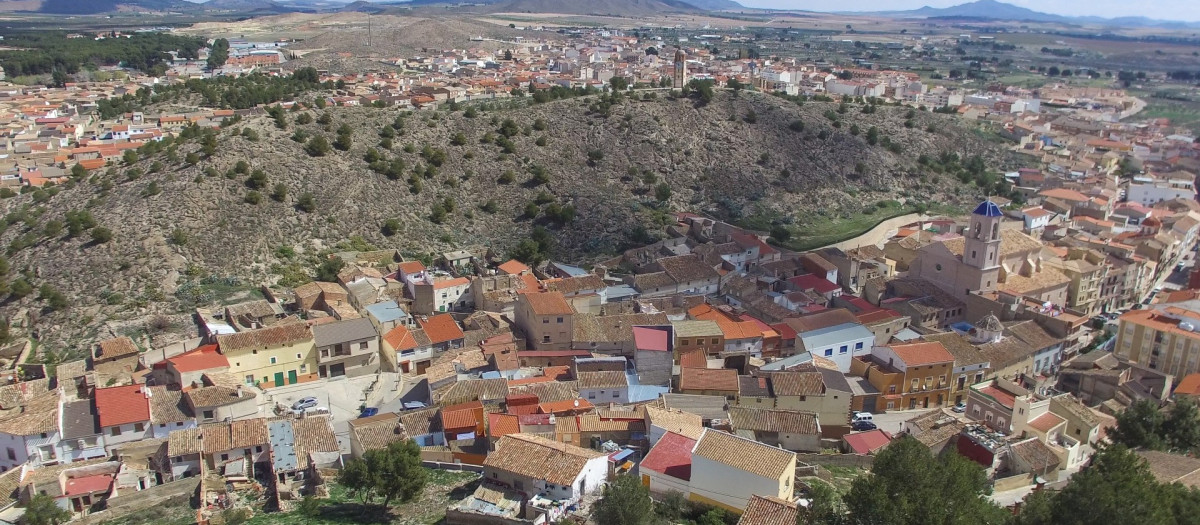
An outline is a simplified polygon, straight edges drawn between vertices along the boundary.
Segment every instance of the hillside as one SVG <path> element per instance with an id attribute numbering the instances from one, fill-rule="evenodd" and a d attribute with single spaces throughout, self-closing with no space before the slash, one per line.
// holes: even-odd
<path id="1" fill-rule="evenodd" d="M 177 10 L 188 10 L 193 9 L 195 5 L 183 0 L 0 0 L 0 12 L 37 12 L 49 14 L 95 14 L 113 12 L 124 9 L 131 10 L 147 10 L 154 11 Z"/>
<path id="2" fill-rule="evenodd" d="M 546 226 L 555 238 L 549 256 L 575 262 L 597 260 L 653 238 L 672 210 L 688 210 L 746 222 L 789 221 L 851 213 L 884 199 L 962 203 L 980 193 L 947 176 L 925 175 L 915 158 L 950 151 L 984 155 L 997 170 L 1004 153 L 944 115 L 918 113 L 911 128 L 904 126 L 906 108 L 880 107 L 873 115 L 851 108 L 834 129 L 825 115 L 835 104 L 809 102 L 801 106 L 766 95 L 718 93 L 712 104 L 697 108 L 693 100 L 624 101 L 605 110 L 594 96 L 550 102 L 519 109 L 478 111 L 472 119 L 462 112 L 420 112 L 407 117 L 391 151 L 381 151 L 384 161 L 403 160 L 394 179 L 371 170 L 364 159 L 398 111 L 372 108 L 329 108 L 329 124 L 296 125 L 297 113 L 289 113 L 287 130 L 279 130 L 268 116 L 251 117 L 219 133 L 212 156 L 187 165 L 188 154 L 198 154 L 201 140 L 191 139 L 166 152 L 59 187 L 0 200 L 8 225 L 0 239 L 9 249 L 10 281 L 23 274 L 35 293 L 3 304 L 0 311 L 18 327 L 32 314 L 44 350 L 72 352 L 98 334 L 139 332 L 156 313 L 180 314 L 179 326 L 186 325 L 189 310 L 268 283 L 296 284 L 314 269 L 317 254 L 358 235 L 365 242 L 415 256 L 460 247 L 491 247 L 503 254 L 526 238 L 535 224 Z M 292 136 L 296 129 L 331 140 L 342 123 L 354 130 L 351 150 L 311 158 Z M 113 235 L 107 243 L 92 242 L 87 232 L 70 238 L 68 214 L 86 211 Z M 853 124 L 877 127 L 904 149 L 899 155 L 845 132 Z M 36 299 L 43 284 L 62 293 L 70 306 L 59 312 L 40 311 L 48 301 Z M 249 176 L 234 169 L 239 160 L 264 174 L 256 205 L 250 202 Z M 574 207 L 574 219 L 563 225 L 546 217 L 567 206 Z M 510 155 L 502 151 L 501 129 L 510 118 Z M 315 197 L 311 213 L 298 209 L 305 192 Z M 399 221 L 391 237 L 380 231 L 390 218 Z M 658 203 L 660 182 L 670 189 L 666 203 Z M 433 203 L 442 203 L 445 213 L 436 224 Z M 277 184 L 287 190 L 277 201 L 270 196 Z M 530 206 L 539 215 L 535 221 L 525 216 Z M 536 173 L 544 173 L 545 184 L 536 184 Z"/>
<path id="3" fill-rule="evenodd" d="M 682 0 L 507 0 L 490 6 L 487 11 L 509 13 L 557 13 L 562 14 L 627 16 L 631 17 L 650 16 L 664 13 L 697 12 L 702 10 Z"/>

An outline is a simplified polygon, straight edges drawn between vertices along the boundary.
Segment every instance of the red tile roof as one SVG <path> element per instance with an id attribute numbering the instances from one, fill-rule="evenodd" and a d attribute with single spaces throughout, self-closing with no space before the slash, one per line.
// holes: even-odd
<path id="1" fill-rule="evenodd" d="M 712 369 L 684 367 L 681 372 L 680 390 L 693 390 L 739 392 L 738 375 L 737 370 L 729 369 Z"/>
<path id="2" fill-rule="evenodd" d="M 646 469 L 682 480 L 690 480 L 692 461 L 692 451 L 696 444 L 695 440 L 673 432 L 667 432 L 660 439 L 641 462 L 640 468 Z"/>
<path id="3" fill-rule="evenodd" d="M 397 351 L 414 349 L 419 345 L 411 332 L 405 325 L 398 325 L 383 336 L 384 341 L 393 349 Z"/>
<path id="4" fill-rule="evenodd" d="M 566 301 L 562 293 L 558 292 L 544 292 L 540 293 L 532 293 L 520 295 L 527 301 L 532 312 L 537 315 L 569 315 L 575 313 L 572 307 Z"/>
<path id="5" fill-rule="evenodd" d="M 229 363 L 225 356 L 218 352 L 218 346 L 214 344 L 199 347 L 193 350 L 168 359 L 167 361 L 173 365 L 178 372 L 192 372 L 224 367 L 228 367 Z"/>
<path id="6" fill-rule="evenodd" d="M 941 343 L 936 342 L 927 342 L 892 345 L 891 348 L 904 363 L 907 367 L 926 365 L 937 363 L 950 362 L 954 360 L 953 355 L 949 353 Z"/>
<path id="7" fill-rule="evenodd" d="M 419 261 L 407 261 L 399 264 L 398 268 L 401 273 L 408 275 L 419 273 L 424 271 L 425 269 L 424 265 Z"/>
<path id="8" fill-rule="evenodd" d="M 869 431 L 849 434 L 844 436 L 843 438 L 849 446 L 853 453 L 860 454 L 870 454 L 882 448 L 891 442 L 892 437 L 888 432 L 878 429 Z"/>
<path id="9" fill-rule="evenodd" d="M 1048 412 L 1028 422 L 1029 426 L 1042 432 L 1048 432 L 1056 426 L 1064 422 L 1065 420 L 1059 416 L 1050 412 Z"/>
<path id="10" fill-rule="evenodd" d="M 497 413 L 488 414 L 488 437 L 497 438 L 505 435 L 519 433 L 520 431 L 519 420 L 516 415 L 512 415 Z"/>
<path id="11" fill-rule="evenodd" d="M 570 399 L 559 401 L 542 403 L 538 406 L 541 413 L 552 414 L 562 412 L 567 412 L 579 410 L 589 410 L 594 407 L 590 402 L 584 399 Z"/>
<path id="12" fill-rule="evenodd" d="M 94 401 L 101 427 L 109 427 L 138 422 L 148 422 L 150 418 L 149 401 L 142 392 L 144 385 L 129 385 L 125 386 L 106 388 L 97 388 L 94 393 Z"/>
<path id="13" fill-rule="evenodd" d="M 442 314 L 431 317 L 426 320 L 418 318 L 418 322 L 424 330 L 431 343 L 436 344 L 447 342 L 464 338 L 464 333 L 457 323 L 450 314 Z"/>
<path id="14" fill-rule="evenodd" d="M 67 479 L 64 496 L 75 496 L 109 491 L 115 477 L 111 474 L 94 475 Z"/>
<path id="15" fill-rule="evenodd" d="M 500 272 L 511 275 L 519 275 L 530 271 L 530 267 L 514 259 L 501 264 L 497 267 Z"/>
<path id="16" fill-rule="evenodd" d="M 840 289 L 840 286 L 814 274 L 806 274 L 790 278 L 786 280 L 800 290 L 814 290 L 822 294 L 829 293 Z"/>
<path id="17" fill-rule="evenodd" d="M 978 389 L 979 393 L 984 394 L 993 398 L 1003 406 L 1010 409 L 1014 407 L 1015 397 L 1012 393 L 1007 392 L 993 385 L 989 385 Z"/>
<path id="18" fill-rule="evenodd" d="M 694 350 L 683 354 L 680 357 L 680 366 L 684 368 L 707 368 L 707 358 L 702 350 Z"/>
<path id="19" fill-rule="evenodd" d="M 1175 394 L 1194 395 L 1192 396 L 1200 395 L 1200 373 L 1194 373 L 1186 376 L 1180 381 L 1174 392 Z"/>

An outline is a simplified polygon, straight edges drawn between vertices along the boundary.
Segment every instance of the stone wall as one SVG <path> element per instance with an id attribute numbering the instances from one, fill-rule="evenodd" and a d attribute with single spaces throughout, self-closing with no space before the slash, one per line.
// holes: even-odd
<path id="1" fill-rule="evenodd" d="M 870 469 L 873 464 L 874 456 L 869 455 L 847 454 L 822 454 L 796 453 L 798 464 L 818 465 L 828 467 L 832 466 L 841 467 L 854 467 L 866 469 Z"/>

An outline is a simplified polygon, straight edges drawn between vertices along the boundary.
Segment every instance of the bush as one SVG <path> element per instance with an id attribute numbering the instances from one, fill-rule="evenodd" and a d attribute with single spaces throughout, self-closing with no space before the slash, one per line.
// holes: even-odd
<path id="1" fill-rule="evenodd" d="M 313 213 L 316 209 L 316 203 L 315 198 L 311 192 L 305 192 L 297 199 L 296 208 L 301 211 L 308 213 Z"/>
<path id="2" fill-rule="evenodd" d="M 24 277 L 14 280 L 9 287 L 9 293 L 12 298 L 16 299 L 20 299 L 27 296 L 33 292 L 33 287 Z"/>
<path id="3" fill-rule="evenodd" d="M 490 199 L 480 206 L 480 210 L 486 213 L 493 214 L 497 212 L 498 206 L 495 199 Z"/>
<path id="4" fill-rule="evenodd" d="M 171 233 L 169 239 L 168 239 L 170 243 L 175 245 L 180 246 L 186 245 L 188 238 L 187 233 L 183 230 L 179 228 L 175 228 Z"/>
<path id="5" fill-rule="evenodd" d="M 91 237 L 92 241 L 98 244 L 104 244 L 112 240 L 113 236 L 112 231 L 104 227 L 96 227 L 91 230 Z"/>
<path id="6" fill-rule="evenodd" d="M 281 183 L 276 183 L 270 197 L 271 199 L 277 202 L 282 202 L 286 199 L 287 195 L 287 188 L 285 184 Z"/>
<path id="7" fill-rule="evenodd" d="M 247 193 L 244 198 L 244 202 L 252 205 L 256 205 L 260 203 L 262 199 L 262 195 L 257 191 L 252 190 Z"/>
<path id="8" fill-rule="evenodd" d="M 381 233 L 385 236 L 391 237 L 397 234 L 401 229 L 401 224 L 398 220 L 393 218 L 385 221 L 381 229 Z"/>
<path id="9" fill-rule="evenodd" d="M 321 157 L 327 155 L 332 149 L 327 139 L 320 135 L 316 135 L 309 139 L 305 149 L 308 154 L 313 157 Z"/>
<path id="10" fill-rule="evenodd" d="M 800 120 L 794 120 L 789 125 L 789 130 L 796 132 L 803 132 L 805 128 L 805 123 Z"/>

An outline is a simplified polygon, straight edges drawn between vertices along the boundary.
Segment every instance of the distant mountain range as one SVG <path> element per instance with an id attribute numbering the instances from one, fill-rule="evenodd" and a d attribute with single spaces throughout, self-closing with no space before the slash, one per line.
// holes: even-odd
<path id="1" fill-rule="evenodd" d="M 1095 24 L 1125 27 L 1200 28 L 1200 23 L 1190 22 L 1155 20 L 1144 17 L 1135 17 L 1107 18 L 1090 16 L 1084 17 L 1072 17 L 1045 13 L 995 0 L 978 0 L 973 2 L 942 8 L 937 8 L 926 6 L 915 10 L 868 13 L 883 16 L 905 18 L 955 18 L 1039 22 L 1069 24 Z"/>

